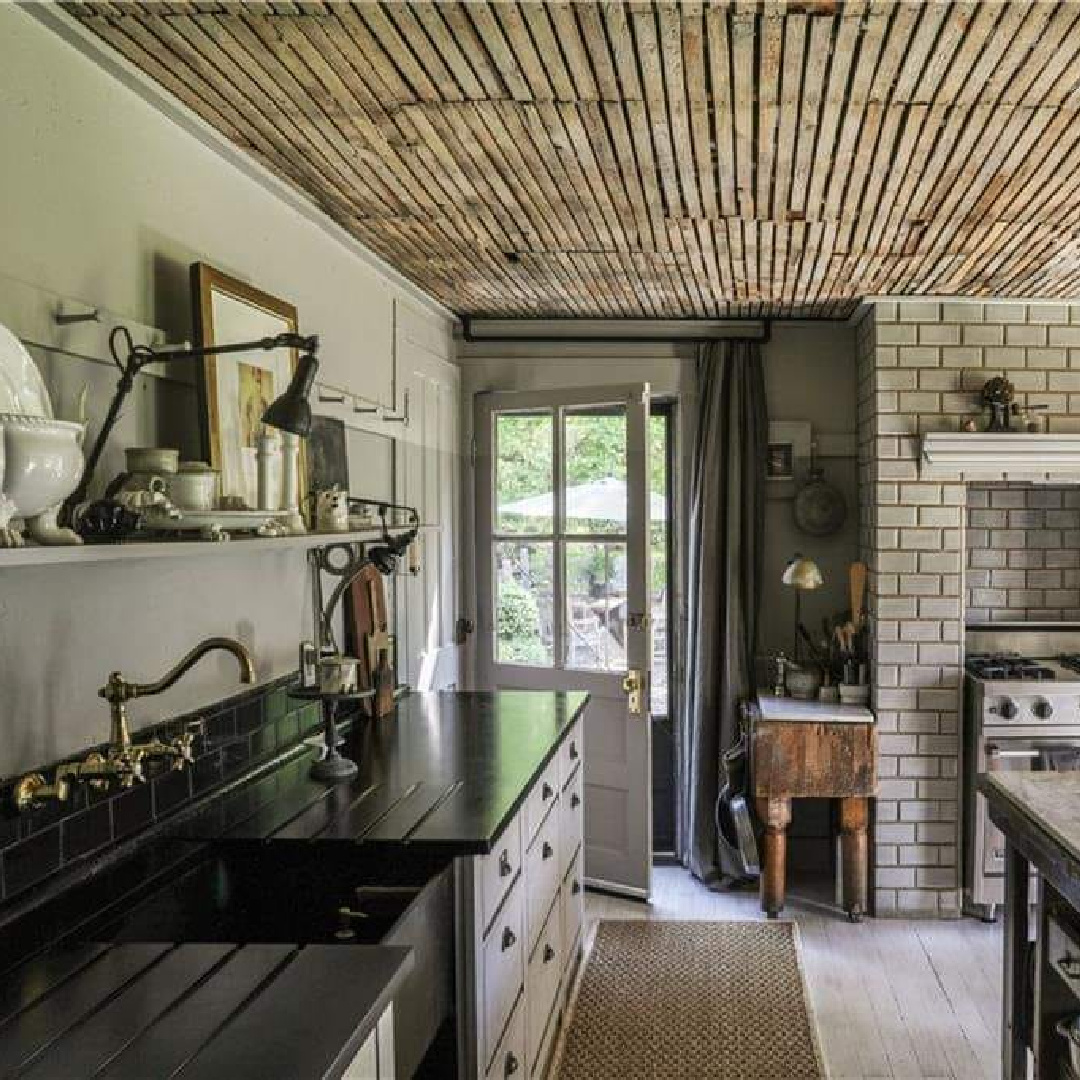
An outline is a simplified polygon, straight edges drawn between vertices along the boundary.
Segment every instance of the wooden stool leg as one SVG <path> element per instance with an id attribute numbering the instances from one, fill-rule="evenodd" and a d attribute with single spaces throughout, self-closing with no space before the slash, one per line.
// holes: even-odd
<path id="1" fill-rule="evenodd" d="M 765 826 L 762 871 L 760 887 L 761 905 L 769 918 L 776 918 L 785 905 L 786 830 L 791 820 L 791 804 L 788 798 L 758 798 L 757 803 L 758 813 Z"/>
<path id="2" fill-rule="evenodd" d="M 844 908 L 852 922 L 860 922 L 867 909 L 868 875 L 868 848 L 867 833 L 868 811 L 867 799 L 860 797 L 847 797 L 840 800 L 840 820 L 843 869 L 842 891 Z"/>

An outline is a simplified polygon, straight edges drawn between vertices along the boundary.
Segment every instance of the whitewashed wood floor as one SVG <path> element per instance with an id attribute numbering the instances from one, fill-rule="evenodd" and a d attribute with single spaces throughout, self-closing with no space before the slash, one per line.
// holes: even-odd
<path id="1" fill-rule="evenodd" d="M 803 893 L 800 897 L 797 883 L 789 891 L 785 915 L 798 923 L 814 1012 L 830 1080 L 877 1080 L 881 1078 L 963 1078 L 967 1080 L 992 1080 L 1000 1075 L 1000 1040 L 1001 928 L 970 920 L 948 921 L 868 920 L 858 925 L 849 924 L 841 913 Z M 654 899 L 650 905 L 589 893 L 586 899 L 587 943 L 598 919 L 649 918 L 668 920 L 742 920 L 762 918 L 755 892 L 712 893 L 681 869 L 659 868 L 654 871 Z"/>

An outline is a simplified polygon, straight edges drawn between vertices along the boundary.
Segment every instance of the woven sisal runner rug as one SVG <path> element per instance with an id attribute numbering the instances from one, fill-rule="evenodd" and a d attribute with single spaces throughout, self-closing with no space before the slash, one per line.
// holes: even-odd
<path id="1" fill-rule="evenodd" d="M 601 921 L 580 985 L 556 1075 L 561 1080 L 821 1080 L 825 1074 L 810 1013 L 795 924 L 784 922 L 658 922 L 644 921 Z"/>

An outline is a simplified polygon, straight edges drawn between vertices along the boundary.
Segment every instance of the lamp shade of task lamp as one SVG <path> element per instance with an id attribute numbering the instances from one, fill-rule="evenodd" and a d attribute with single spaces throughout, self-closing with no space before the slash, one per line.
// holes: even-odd
<path id="1" fill-rule="evenodd" d="M 794 656 L 797 663 L 800 658 L 801 597 L 803 592 L 815 590 L 824 584 L 824 579 L 820 569 L 814 561 L 796 552 L 784 569 L 781 580 L 783 584 L 795 590 Z"/>

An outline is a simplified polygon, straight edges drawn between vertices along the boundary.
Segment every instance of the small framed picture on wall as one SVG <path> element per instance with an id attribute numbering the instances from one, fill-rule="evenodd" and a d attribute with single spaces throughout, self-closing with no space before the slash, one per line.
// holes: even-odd
<path id="1" fill-rule="evenodd" d="M 770 421 L 768 427 L 768 444 L 766 462 L 766 477 L 771 482 L 792 490 L 801 464 L 810 458 L 811 450 L 811 424 L 807 421 Z"/>

